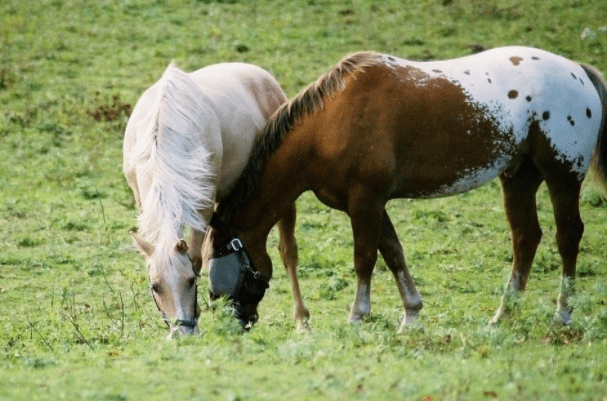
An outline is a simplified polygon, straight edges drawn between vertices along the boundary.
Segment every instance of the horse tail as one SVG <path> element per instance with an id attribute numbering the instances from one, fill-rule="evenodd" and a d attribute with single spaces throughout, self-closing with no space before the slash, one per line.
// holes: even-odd
<path id="1" fill-rule="evenodd" d="M 601 123 L 599 128 L 598 139 L 594 156 L 591 168 L 602 185 L 607 191 L 607 82 L 598 70 L 588 65 L 581 65 L 585 71 L 598 92 L 600 98 L 602 109 Z"/>
<path id="2" fill-rule="evenodd" d="M 210 152 L 204 147 L 203 136 L 205 129 L 204 122 L 200 118 L 204 100 L 203 94 L 189 75 L 171 63 L 157 84 L 156 95 L 149 108 L 149 112 L 140 125 L 141 129 L 137 142 L 130 155 L 133 164 L 137 166 L 138 180 L 150 184 L 139 218 L 139 233 L 144 240 L 154 243 L 161 241 L 178 241 L 182 235 L 182 226 L 187 225 L 202 232 L 206 229 L 206 224 L 200 215 L 199 210 L 214 206 L 214 194 L 212 170 L 210 164 Z"/>

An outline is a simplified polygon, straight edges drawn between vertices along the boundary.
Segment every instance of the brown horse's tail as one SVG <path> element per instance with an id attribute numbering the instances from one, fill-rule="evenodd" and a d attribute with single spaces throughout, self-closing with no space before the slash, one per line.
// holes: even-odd
<path id="1" fill-rule="evenodd" d="M 605 79 L 597 69 L 587 65 L 581 65 L 585 71 L 598 92 L 601 101 L 602 109 L 601 125 L 599 129 L 598 140 L 596 147 L 595 153 L 591 168 L 595 173 L 597 178 L 605 190 L 607 191 L 607 83 Z"/>

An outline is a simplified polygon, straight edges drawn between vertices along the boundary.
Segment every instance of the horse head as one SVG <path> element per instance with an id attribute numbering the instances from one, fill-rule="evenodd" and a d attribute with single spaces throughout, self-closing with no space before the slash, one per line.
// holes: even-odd
<path id="1" fill-rule="evenodd" d="M 200 314 L 200 309 L 197 302 L 197 281 L 200 271 L 198 267 L 193 264 L 188 253 L 188 246 L 184 240 L 180 240 L 171 247 L 156 247 L 152 244 L 133 234 L 137 246 L 146 259 L 150 285 L 151 294 L 163 319 L 170 328 L 169 338 L 176 334 L 198 334 L 197 322 Z"/>
<path id="2" fill-rule="evenodd" d="M 243 240 L 226 224 L 222 223 L 218 216 L 214 215 L 211 221 L 212 228 L 207 244 L 213 246 L 208 259 L 209 281 L 209 290 L 211 299 L 214 300 L 222 296 L 227 297 L 231 302 L 235 315 L 245 331 L 258 321 L 257 306 L 264 296 L 266 290 L 269 286 L 269 280 L 257 270 L 249 253 L 246 248 Z"/>

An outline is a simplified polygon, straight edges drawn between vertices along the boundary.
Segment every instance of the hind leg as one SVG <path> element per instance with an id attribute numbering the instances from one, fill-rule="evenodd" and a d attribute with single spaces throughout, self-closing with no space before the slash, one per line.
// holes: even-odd
<path id="1" fill-rule="evenodd" d="M 297 329 L 299 331 L 309 331 L 309 319 L 310 315 L 308 310 L 305 306 L 302 298 L 296 271 L 298 262 L 298 252 L 297 243 L 294 234 L 296 219 L 296 207 L 294 203 L 278 222 L 280 236 L 279 251 L 284 265 L 290 279 L 294 301 L 293 311 Z"/>
<path id="2" fill-rule="evenodd" d="M 513 176 L 504 174 L 500 176 L 503 189 L 504 202 L 506 214 L 512 231 L 513 257 L 513 265 L 510 278 L 506 285 L 505 291 L 500 305 L 496 313 L 489 323 L 497 324 L 502 318 L 510 313 L 516 296 L 525 289 L 530 270 L 536 251 L 541 239 L 542 233 L 537 216 L 536 203 L 536 193 L 544 178 L 532 162 L 528 159 Z"/>
<path id="3" fill-rule="evenodd" d="M 556 237 L 558 249 L 563 262 L 562 281 L 557 305 L 556 318 L 565 325 L 570 324 L 572 309 L 568 301 L 575 291 L 576 262 L 579 251 L 579 244 L 583 235 L 584 227 L 579 211 L 579 196 L 581 188 L 581 183 L 576 174 L 569 174 L 552 178 L 548 176 L 546 179 L 552 201 L 557 231 Z"/>
<path id="4" fill-rule="evenodd" d="M 398 289 L 402 299 L 405 310 L 405 315 L 400 325 L 399 332 L 401 332 L 407 327 L 411 327 L 417 323 L 418 315 L 423 306 L 423 302 L 416 288 L 412 277 L 409 272 L 405 261 L 403 249 L 399 241 L 395 230 L 387 212 L 384 209 L 382 224 L 381 233 L 378 247 L 386 263 L 394 275 Z"/>

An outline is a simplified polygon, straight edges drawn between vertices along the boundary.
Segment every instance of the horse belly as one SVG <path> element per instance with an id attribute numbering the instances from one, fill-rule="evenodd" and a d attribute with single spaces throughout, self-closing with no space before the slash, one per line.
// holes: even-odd
<path id="1" fill-rule="evenodd" d="M 442 77 L 431 79 L 430 85 L 403 83 L 404 91 L 410 96 L 397 104 L 398 112 L 392 114 L 397 115 L 390 127 L 395 134 L 392 140 L 396 162 L 396 191 L 398 197 L 423 198 L 450 196 L 474 189 L 497 177 L 519 158 L 525 150 L 524 140 L 529 132 L 525 124 L 518 124 L 522 119 L 515 110 L 506 114 L 486 103 L 478 101 L 460 85 Z"/>
<path id="2" fill-rule="evenodd" d="M 461 168 L 442 163 L 438 163 L 432 166 L 414 166 L 415 172 L 411 172 L 411 166 L 405 169 L 406 173 L 401 176 L 392 197 L 405 198 L 434 198 L 451 196 L 469 191 L 477 188 L 492 180 L 501 174 L 513 164 L 514 155 L 505 153 L 485 164 L 475 165 L 468 164 Z"/>

